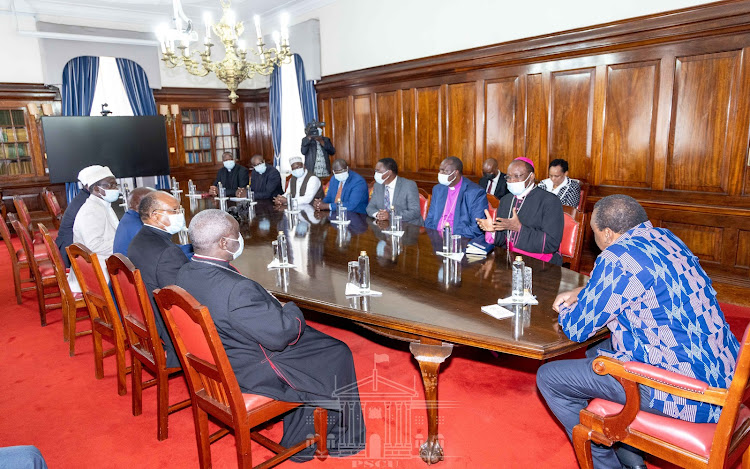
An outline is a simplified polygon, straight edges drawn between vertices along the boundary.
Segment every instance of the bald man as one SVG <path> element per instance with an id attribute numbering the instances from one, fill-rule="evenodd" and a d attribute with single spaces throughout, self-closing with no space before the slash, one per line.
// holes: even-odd
<path id="1" fill-rule="evenodd" d="M 242 275 L 230 262 L 243 253 L 244 241 L 237 221 L 224 211 L 211 209 L 199 212 L 190 222 L 189 232 L 195 251 L 193 259 L 179 270 L 175 283 L 208 308 L 242 391 L 261 395 L 288 402 L 306 402 L 312 405 L 299 407 L 284 416 L 284 435 L 280 443 L 287 448 L 314 433 L 313 414 L 315 405 L 328 408 L 329 453 L 333 456 L 343 456 L 360 452 L 365 446 L 365 427 L 360 403 L 352 354 L 347 345 L 308 326 L 302 312 L 293 302 L 281 303 L 256 282 Z M 311 459 L 315 448 L 311 446 L 292 458 L 297 461 Z M 346 389 L 345 401 L 339 404 L 334 392 Z"/>
<path id="2" fill-rule="evenodd" d="M 508 193 L 505 176 L 505 173 L 499 170 L 498 163 L 495 158 L 489 158 L 484 161 L 482 169 L 483 176 L 480 179 L 478 185 L 488 194 L 494 195 L 499 200 L 506 194 Z"/>
<path id="3" fill-rule="evenodd" d="M 113 249 L 113 253 L 119 253 L 127 256 L 128 246 L 143 225 L 138 212 L 138 207 L 141 201 L 145 196 L 154 191 L 154 188 L 144 187 L 138 187 L 129 193 L 128 198 L 128 209 L 121 219 L 115 234 Z"/>

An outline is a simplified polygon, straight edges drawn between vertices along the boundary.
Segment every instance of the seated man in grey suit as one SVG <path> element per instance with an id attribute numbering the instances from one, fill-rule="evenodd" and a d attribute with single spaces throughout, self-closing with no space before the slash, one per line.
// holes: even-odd
<path id="1" fill-rule="evenodd" d="M 368 215 L 378 220 L 389 220 L 389 212 L 390 206 L 395 207 L 396 214 L 402 217 L 402 222 L 409 223 L 419 226 L 423 226 L 423 220 L 421 216 L 419 195 L 416 183 L 403 177 L 398 177 L 398 167 L 396 161 L 391 158 L 383 158 L 378 161 L 375 167 L 375 183 L 366 211 Z"/>

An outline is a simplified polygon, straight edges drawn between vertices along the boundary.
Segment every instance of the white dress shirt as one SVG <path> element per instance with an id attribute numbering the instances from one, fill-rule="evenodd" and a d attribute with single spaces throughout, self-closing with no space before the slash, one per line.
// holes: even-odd
<path id="1" fill-rule="evenodd" d="M 312 202 L 322 184 L 319 178 L 311 174 L 304 196 L 300 196 L 303 181 L 308 172 L 307 169 L 302 177 L 296 179 L 296 192 L 297 196 L 295 198 L 300 205 L 313 203 Z M 285 194 L 287 197 L 291 191 L 291 184 L 290 184 Z"/>
<path id="2" fill-rule="evenodd" d="M 99 262 L 102 267 L 105 277 L 109 281 L 107 270 L 105 262 L 112 255 L 114 239 L 119 221 L 110 203 L 92 194 L 81 207 L 75 219 L 73 229 L 73 242 L 82 244 L 97 255 Z M 74 292 L 80 292 L 81 290 L 73 271 L 71 270 L 68 277 L 71 288 Z"/>

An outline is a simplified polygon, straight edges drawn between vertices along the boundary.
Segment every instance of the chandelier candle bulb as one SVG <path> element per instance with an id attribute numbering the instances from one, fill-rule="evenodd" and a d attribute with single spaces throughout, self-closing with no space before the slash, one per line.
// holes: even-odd
<path id="1" fill-rule="evenodd" d="M 245 40 L 239 40 L 237 43 L 238 50 L 243 53 L 246 51 L 246 45 Z"/>
<path id="2" fill-rule="evenodd" d="M 212 21 L 212 17 L 210 12 L 209 12 L 204 13 L 205 34 L 207 38 L 210 37 L 211 33 L 210 30 Z"/>
<path id="3" fill-rule="evenodd" d="M 255 26 L 257 38 L 258 38 L 259 42 L 262 42 L 262 36 L 260 22 L 260 16 L 256 14 L 253 18 Z"/>

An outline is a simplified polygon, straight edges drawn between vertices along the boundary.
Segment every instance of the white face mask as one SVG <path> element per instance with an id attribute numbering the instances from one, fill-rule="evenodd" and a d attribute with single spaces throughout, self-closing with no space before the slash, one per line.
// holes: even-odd
<path id="1" fill-rule="evenodd" d="M 456 178 L 451 179 L 450 177 L 455 171 L 455 169 L 452 173 L 448 174 L 441 174 L 443 173 L 438 174 L 438 182 L 443 185 L 446 186 L 450 186 L 450 185 L 455 179 Z"/>
<path id="2" fill-rule="evenodd" d="M 105 189 L 104 194 L 101 198 L 105 201 L 111 203 L 112 203 L 119 199 L 120 193 L 118 189 Z"/>
<path id="3" fill-rule="evenodd" d="M 264 174 L 266 170 L 266 165 L 264 162 L 253 167 L 254 171 L 255 171 L 259 174 Z"/>
<path id="4" fill-rule="evenodd" d="M 530 173 L 524 181 L 514 182 L 510 183 L 509 181 L 507 184 L 507 190 L 515 196 L 520 196 L 526 189 L 526 183 L 532 174 Z"/>
<path id="5" fill-rule="evenodd" d="M 224 249 L 228 252 L 233 255 L 233 259 L 237 259 L 242 253 L 244 249 L 244 239 L 240 233 L 240 235 L 238 239 L 224 237 L 223 239 L 226 239 L 236 241 L 240 244 L 239 245 L 238 249 L 234 252 Z"/>
<path id="6" fill-rule="evenodd" d="M 390 171 L 385 171 L 387 172 L 381 173 L 376 172 L 374 175 L 374 180 L 375 178 L 376 183 L 380 184 L 384 184 L 384 182 L 386 178 L 384 175 L 388 173 Z"/>
<path id="7" fill-rule="evenodd" d="M 304 176 L 304 172 L 305 172 L 304 168 L 300 168 L 292 170 L 292 175 L 296 178 L 300 178 Z"/>
<path id="8" fill-rule="evenodd" d="M 337 181 L 342 182 L 346 181 L 349 175 L 348 170 L 342 173 L 334 173 L 334 176 Z"/>
<path id="9" fill-rule="evenodd" d="M 235 162 L 234 160 L 230 160 L 228 161 L 224 161 L 223 164 L 225 168 L 229 171 L 231 171 L 235 166 Z"/>
<path id="10" fill-rule="evenodd" d="M 175 234 L 182 230 L 185 226 L 185 220 L 184 213 L 178 213 L 176 214 L 168 214 L 167 216 L 169 220 L 169 225 L 164 227 L 164 230 L 171 234 Z"/>

